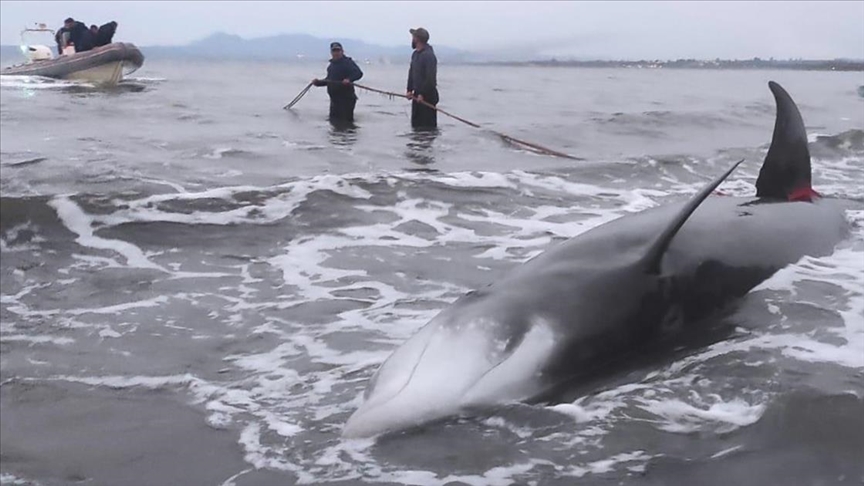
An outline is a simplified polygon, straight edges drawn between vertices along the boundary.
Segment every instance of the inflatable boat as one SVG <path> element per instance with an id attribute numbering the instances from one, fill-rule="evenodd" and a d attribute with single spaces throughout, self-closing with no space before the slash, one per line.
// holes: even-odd
<path id="1" fill-rule="evenodd" d="M 144 56 L 133 43 L 113 43 L 86 51 L 75 53 L 68 49 L 61 55 L 52 58 L 52 50 L 44 45 L 33 45 L 25 43 L 25 34 L 33 32 L 54 33 L 49 29 L 45 28 L 44 24 L 35 29 L 26 29 L 22 33 L 22 51 L 27 58 L 26 63 L 5 68 L 0 73 L 4 75 L 27 76 L 40 76 L 58 79 L 81 80 L 98 84 L 116 84 L 129 74 L 143 66 Z"/>

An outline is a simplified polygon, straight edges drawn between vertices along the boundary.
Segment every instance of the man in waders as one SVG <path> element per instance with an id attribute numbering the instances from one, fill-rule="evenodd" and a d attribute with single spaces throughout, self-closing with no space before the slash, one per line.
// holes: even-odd
<path id="1" fill-rule="evenodd" d="M 330 108 L 329 117 L 331 122 L 337 122 L 349 123 L 354 121 L 354 113 L 357 97 L 352 83 L 362 78 L 363 74 L 360 68 L 351 58 L 344 55 L 343 48 L 339 42 L 334 42 L 330 44 L 331 54 L 331 59 L 327 69 L 327 77 L 323 80 L 315 79 L 311 82 L 316 86 L 326 86 L 330 100 Z"/>
<path id="2" fill-rule="evenodd" d="M 432 46 L 428 44 L 429 38 L 429 32 L 423 27 L 409 30 L 412 35 L 412 45 L 414 49 L 409 70 L 407 85 L 407 97 L 413 100 L 411 120 L 412 128 L 437 128 L 437 111 L 423 104 L 425 102 L 435 106 L 439 101 L 439 95 L 437 89 L 437 60 Z"/>

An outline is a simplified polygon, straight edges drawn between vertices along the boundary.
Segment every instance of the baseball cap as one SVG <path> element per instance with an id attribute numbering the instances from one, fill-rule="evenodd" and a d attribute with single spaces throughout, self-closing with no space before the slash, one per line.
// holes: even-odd
<path id="1" fill-rule="evenodd" d="M 415 29 L 409 29 L 409 31 L 412 35 L 417 37 L 419 39 L 424 42 L 428 42 L 430 37 L 429 32 L 424 28 L 420 27 Z"/>
<path id="2" fill-rule="evenodd" d="M 332 42 L 330 45 L 330 47 L 331 51 L 336 50 L 343 50 L 341 43 L 337 42 Z"/>

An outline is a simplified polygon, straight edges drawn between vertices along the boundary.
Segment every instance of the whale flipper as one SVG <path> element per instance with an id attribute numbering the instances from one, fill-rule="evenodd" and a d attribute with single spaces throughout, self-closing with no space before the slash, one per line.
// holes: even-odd
<path id="1" fill-rule="evenodd" d="M 788 93 L 777 82 L 769 81 L 769 87 L 774 96 L 776 105 L 776 117 L 772 141 L 756 183 L 757 197 L 787 200 L 810 200 L 817 195 L 811 188 L 811 164 L 806 131 L 799 109 Z"/>
<path id="2" fill-rule="evenodd" d="M 647 273 L 657 275 L 660 273 L 660 266 L 663 256 L 674 237 L 687 220 L 704 200 L 745 160 L 743 159 L 734 164 L 725 172 L 710 183 L 705 186 L 695 195 L 688 202 L 652 244 L 643 259 L 644 268 Z"/>

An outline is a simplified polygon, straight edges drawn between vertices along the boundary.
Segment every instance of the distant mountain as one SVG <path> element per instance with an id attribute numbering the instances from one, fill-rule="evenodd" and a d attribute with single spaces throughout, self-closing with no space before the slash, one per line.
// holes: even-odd
<path id="1" fill-rule="evenodd" d="M 411 51 L 409 44 L 401 46 L 381 46 L 354 39 L 339 38 L 327 39 L 305 34 L 286 34 L 250 39 L 224 33 L 215 33 L 203 39 L 181 46 L 139 46 L 147 59 L 272 60 L 287 62 L 321 62 L 329 58 L 329 43 L 336 39 L 344 45 L 347 54 L 359 62 L 404 64 L 410 61 Z M 530 65 L 549 65 L 589 67 L 634 67 L 627 64 L 654 65 L 649 67 L 669 67 L 742 69 L 765 68 L 796 69 L 844 69 L 861 70 L 862 60 L 796 61 L 753 60 L 735 61 L 708 60 L 704 61 L 688 60 L 622 61 L 604 60 L 600 57 L 558 58 L 540 54 L 539 45 L 524 45 L 479 52 L 474 52 L 433 44 L 439 60 L 446 63 L 496 63 Z M 0 64 L 7 65 L 23 62 L 24 58 L 17 46 L 0 46 Z"/>
<path id="2" fill-rule="evenodd" d="M 276 60 L 288 62 L 319 61 L 329 59 L 329 43 L 335 39 L 343 44 L 347 55 L 361 62 L 367 60 L 382 63 L 406 63 L 410 61 L 411 49 L 407 43 L 403 46 L 384 46 L 367 43 L 361 40 L 342 38 L 326 39 L 304 34 L 286 34 L 249 39 L 225 33 L 215 33 L 203 39 L 180 46 L 139 46 L 147 59 L 267 60 Z M 441 62 L 455 63 L 481 60 L 481 56 L 462 50 L 433 44 L 437 56 Z M 24 61 L 17 46 L 0 46 L 0 59 L 4 65 L 10 63 Z M 125 41 L 129 39 L 117 39 Z"/>
<path id="3" fill-rule="evenodd" d="M 208 37 L 183 46 L 139 46 L 147 58 L 184 58 L 248 60 L 278 60 L 287 61 L 320 60 L 329 58 L 329 45 L 332 40 L 337 40 L 343 44 L 346 54 L 359 61 L 368 60 L 397 63 L 410 61 L 411 50 L 409 45 L 392 47 L 370 44 L 360 40 L 340 38 L 336 39 L 326 39 L 304 34 L 286 34 L 250 39 L 224 33 L 215 33 Z M 432 44 L 438 57 L 443 62 L 461 62 L 474 60 L 478 57 L 466 51 Z"/>

